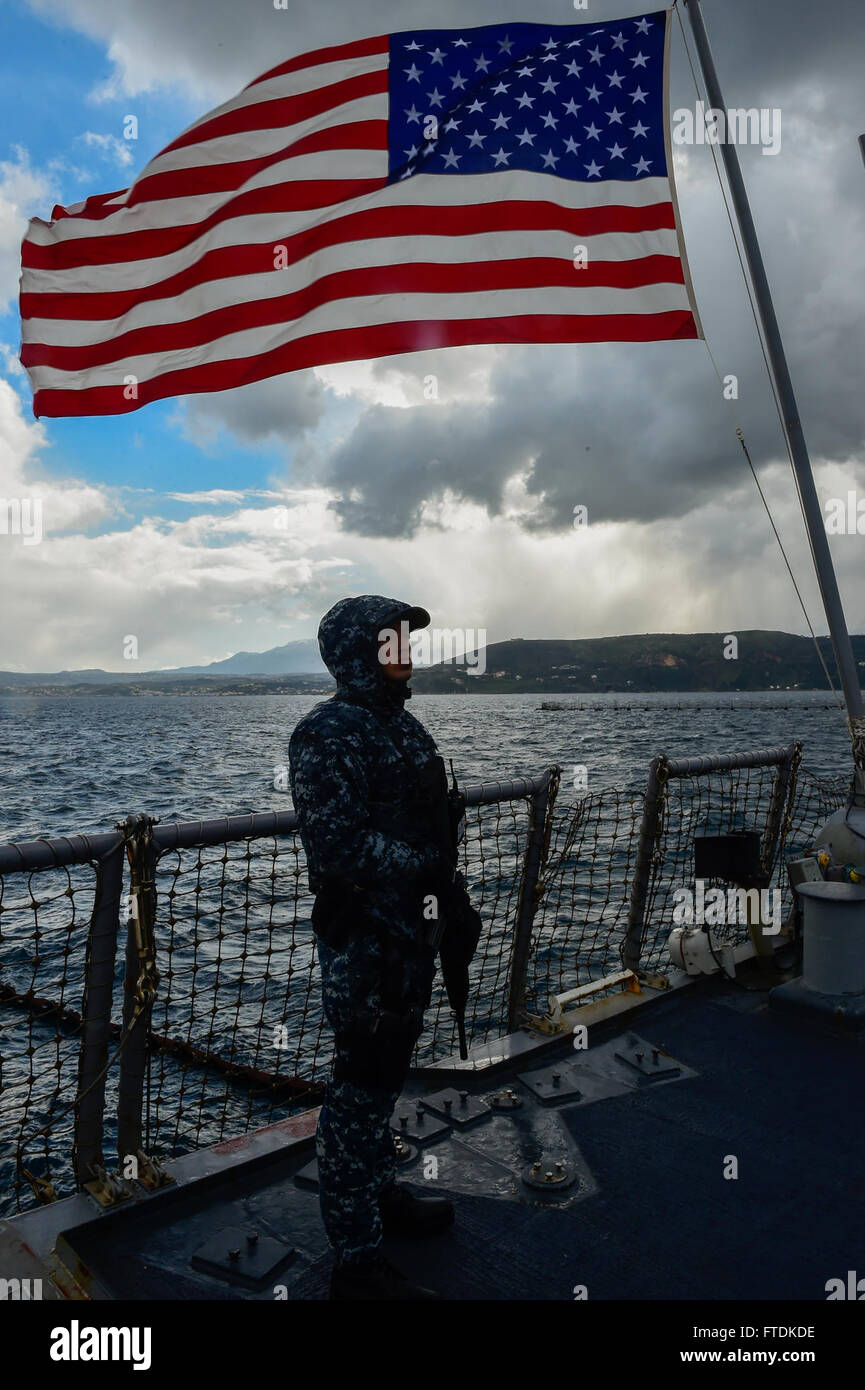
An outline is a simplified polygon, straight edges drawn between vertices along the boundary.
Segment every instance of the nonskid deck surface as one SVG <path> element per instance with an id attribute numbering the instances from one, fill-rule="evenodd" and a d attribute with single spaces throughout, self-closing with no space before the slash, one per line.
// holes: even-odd
<path id="1" fill-rule="evenodd" d="M 404 1180 L 453 1199 L 458 1217 L 452 1231 L 421 1242 L 388 1240 L 386 1252 L 404 1271 L 454 1299 L 537 1300 L 606 1299 L 825 1299 L 827 1281 L 858 1267 L 865 1207 L 860 1110 L 865 1054 L 862 1037 L 838 1036 L 767 1008 L 766 993 L 726 981 L 710 980 L 671 994 L 628 1023 L 578 1053 L 568 1038 L 542 1058 L 455 1082 L 464 1092 L 428 1102 L 450 1082 L 411 1082 L 396 1113 L 413 1147 L 417 1098 L 427 1096 L 422 1131 L 443 1125 L 402 1169 Z M 108 1295 L 118 1298 L 326 1299 L 331 1264 L 319 1215 L 310 1140 L 256 1173 L 237 1167 L 222 1184 L 196 1195 L 194 1185 L 69 1231 L 66 1240 Z M 227 1256 L 250 1234 L 258 1236 L 262 1280 L 253 1288 L 192 1266 L 192 1257 L 212 1257 L 234 1271 L 254 1268 L 245 1245 L 240 1256 Z M 520 1108 L 460 1123 L 472 1103 L 510 1089 L 523 1100 Z M 267 1270 L 268 1256 L 294 1249 L 289 1262 Z"/>

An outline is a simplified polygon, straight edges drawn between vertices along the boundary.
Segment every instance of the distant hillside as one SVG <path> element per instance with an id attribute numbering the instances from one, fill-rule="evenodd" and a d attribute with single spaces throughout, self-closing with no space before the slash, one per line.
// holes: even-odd
<path id="1" fill-rule="evenodd" d="M 614 692 L 756 691 L 774 689 L 826 689 L 826 679 L 810 638 L 770 631 L 752 630 L 737 633 L 738 657 L 734 661 L 723 658 L 725 634 L 649 634 L 586 639 L 514 639 L 488 645 L 482 652 L 486 673 L 472 676 L 470 667 L 453 661 L 415 672 L 412 684 L 417 693 L 453 692 L 500 693 L 529 692 L 543 694 Z M 148 672 L 107 672 L 95 669 L 44 674 L 0 672 L 0 693 L 85 694 L 283 694 L 332 690 L 333 684 L 320 659 L 316 642 L 292 642 L 262 653 L 243 652 L 209 665 Z M 829 638 L 820 638 L 820 647 L 835 684 L 839 685 Z M 865 634 L 852 637 L 854 652 L 865 681 Z"/>
<path id="2" fill-rule="evenodd" d="M 228 658 L 203 665 L 146 671 L 132 670 L 111 672 L 95 668 L 47 673 L 24 673 L 0 671 L 0 688 L 40 685 L 64 686 L 88 684 L 107 685 L 116 683 L 167 682 L 184 676 L 269 675 L 317 675 L 330 679 L 321 659 L 317 641 L 312 639 L 288 643 L 261 653 L 239 652 Z"/>
<path id="3" fill-rule="evenodd" d="M 724 659 L 724 634 L 649 634 L 573 640 L 517 639 L 491 644 L 481 651 L 486 674 L 472 676 L 470 667 L 451 662 L 432 667 L 413 677 L 413 688 L 420 692 L 470 691 L 496 693 L 530 691 L 538 693 L 736 691 L 754 691 L 772 689 L 826 689 L 826 679 L 811 639 L 778 632 L 754 630 L 737 633 L 738 659 Z M 838 679 L 829 638 L 820 638 L 820 649 L 837 686 Z M 852 637 L 855 656 L 865 681 L 865 635 Z"/>
<path id="4" fill-rule="evenodd" d="M 163 676 L 170 674 L 244 675 L 263 674 L 267 675 L 318 674 L 327 675 L 316 640 L 309 639 L 287 643 L 261 653 L 241 651 L 228 658 L 202 666 L 192 666 L 176 668 L 176 672 L 161 672 Z"/>

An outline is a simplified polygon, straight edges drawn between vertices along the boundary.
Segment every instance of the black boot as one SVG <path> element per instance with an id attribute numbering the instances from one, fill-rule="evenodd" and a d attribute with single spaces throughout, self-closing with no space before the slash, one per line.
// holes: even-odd
<path id="1" fill-rule="evenodd" d="M 386 1236 L 423 1237 L 441 1232 L 454 1223 L 454 1204 L 443 1198 L 419 1194 L 408 1185 L 396 1184 L 380 1195 L 379 1202 L 383 1232 Z"/>
<path id="2" fill-rule="evenodd" d="M 330 1296 L 332 1300 L 437 1300 L 442 1297 L 439 1293 L 411 1282 L 380 1253 L 368 1259 L 339 1265 L 334 1268 L 331 1281 Z"/>

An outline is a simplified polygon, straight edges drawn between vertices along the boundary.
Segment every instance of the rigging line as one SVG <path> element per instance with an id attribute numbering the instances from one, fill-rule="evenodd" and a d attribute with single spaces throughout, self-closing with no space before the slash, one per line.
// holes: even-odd
<path id="1" fill-rule="evenodd" d="M 762 326 L 756 310 L 749 276 L 742 253 L 739 235 L 731 213 L 714 144 L 708 143 L 743 279 L 762 356 L 792 471 L 793 477 L 813 566 L 819 577 L 819 570 L 807 521 L 798 477 L 793 462 L 791 445 L 774 378 L 768 358 Z M 706 107 L 709 95 L 701 90 L 678 5 L 678 0 L 674 0 L 673 7 L 676 13 L 682 35 L 682 39 L 698 98 Z"/>
<path id="2" fill-rule="evenodd" d="M 762 502 L 782 555 L 822 667 L 828 683 L 840 712 L 846 716 L 846 712 L 839 693 L 836 689 L 809 617 L 807 609 L 766 497 L 753 464 L 751 456 L 731 402 L 725 397 L 732 414 L 737 435 Z M 704 337 L 706 348 L 723 393 L 724 383 L 708 340 Z"/>
<path id="3" fill-rule="evenodd" d="M 773 375 L 768 358 L 762 327 L 755 306 L 751 285 L 721 174 L 717 155 L 713 144 L 708 142 L 717 179 L 741 271 L 760 349 L 763 359 L 790 464 L 812 561 L 816 570 L 816 558 L 806 516 L 799 482 L 793 463 L 791 446 Z M 834 697 L 842 711 L 843 706 L 821 651 L 798 585 L 744 440 L 744 436 L 731 404 L 728 400 L 736 427 L 736 431 L 792 581 L 819 659 Z M 676 14 L 696 93 L 700 102 L 704 100 L 695 69 L 677 0 L 671 6 Z M 715 372 L 723 389 L 723 381 L 705 335 L 704 340 Z"/>

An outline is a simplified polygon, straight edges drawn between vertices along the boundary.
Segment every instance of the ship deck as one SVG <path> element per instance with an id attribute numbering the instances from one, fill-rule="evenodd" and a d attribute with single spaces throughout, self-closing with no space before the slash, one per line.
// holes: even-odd
<path id="1" fill-rule="evenodd" d="M 406 1272 L 455 1300 L 570 1300 L 582 1293 L 592 1300 L 822 1300 L 827 1281 L 856 1268 L 865 1204 L 859 1111 L 865 1058 L 862 1035 L 843 1034 L 771 1007 L 754 966 L 733 982 L 712 977 L 669 991 L 591 1029 L 589 1048 L 576 1052 L 570 1035 L 550 1040 L 517 1034 L 488 1050 L 480 1070 L 438 1068 L 413 1077 L 395 1116 L 415 1154 L 403 1167 L 404 1179 L 424 1185 L 423 1164 L 436 1157 L 438 1175 L 426 1188 L 452 1197 L 458 1216 L 453 1230 L 420 1243 L 388 1239 L 385 1250 Z M 65 1296 L 124 1299 L 326 1299 L 330 1267 L 314 1182 L 314 1110 L 169 1164 L 175 1185 L 103 1213 L 86 1193 L 5 1223 L 4 1249 L 14 1229 L 34 1254 L 75 1274 Z M 523 1103 L 514 1111 L 488 1111 L 464 1124 L 473 1101 L 511 1090 Z M 418 1145 L 412 1132 L 418 1124 L 441 1131 Z M 449 1112 L 434 1097 L 455 1083 Z M 249 1234 L 258 1236 L 255 1253 L 243 1242 Z M 527 1184 L 533 1164 L 540 1188 Z"/>

